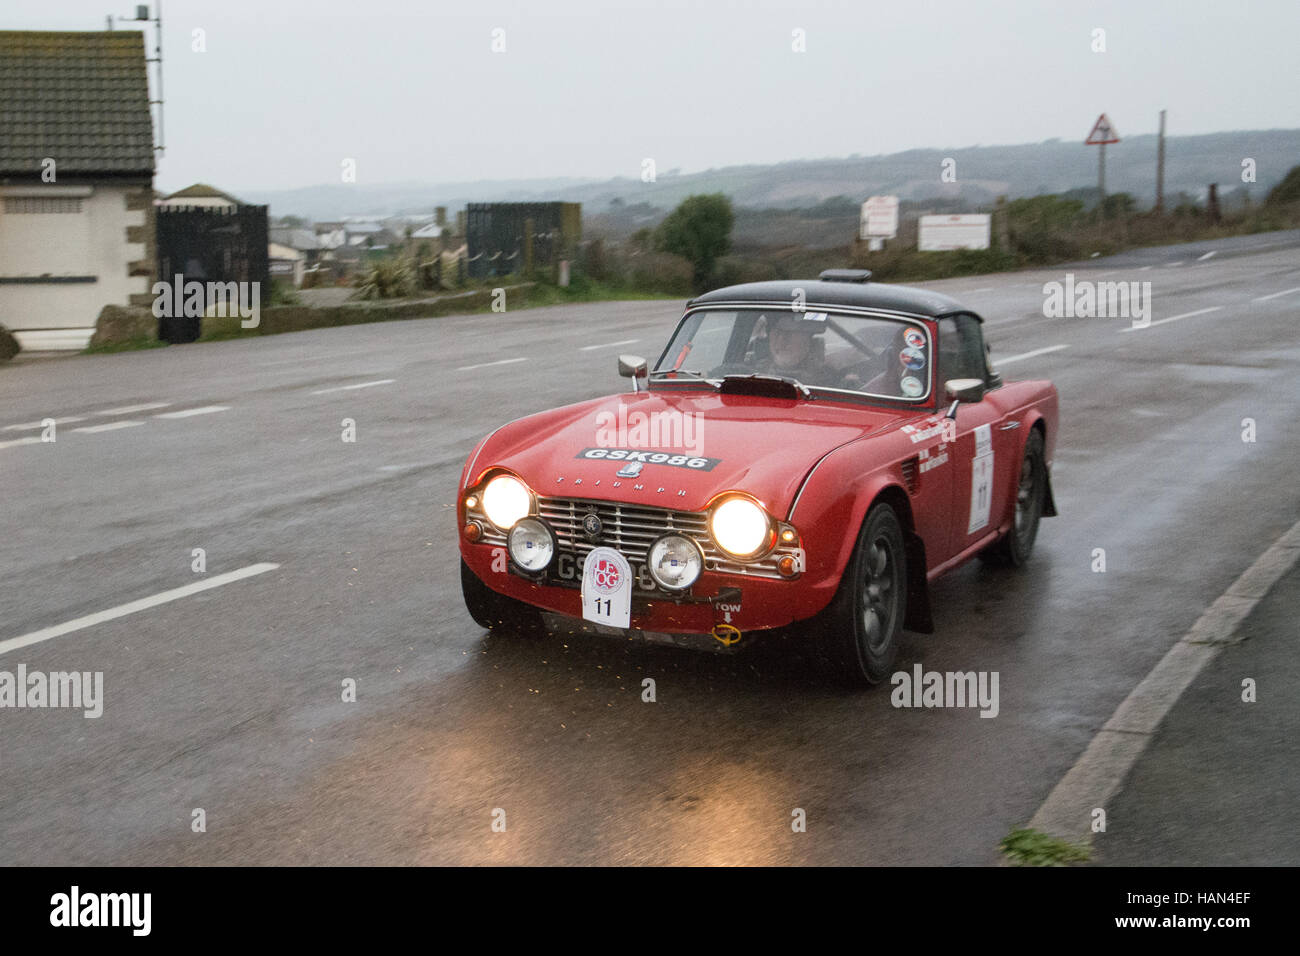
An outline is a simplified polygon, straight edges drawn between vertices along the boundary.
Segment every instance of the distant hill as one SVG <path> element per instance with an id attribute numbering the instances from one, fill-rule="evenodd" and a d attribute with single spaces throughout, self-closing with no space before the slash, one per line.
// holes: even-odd
<path id="1" fill-rule="evenodd" d="M 840 195 L 858 201 L 873 193 L 895 194 L 908 200 L 959 200 L 963 206 L 980 206 L 1004 194 L 1013 198 L 1096 186 L 1098 148 L 1052 139 L 1037 144 L 917 150 L 872 157 L 791 161 L 773 165 L 735 166 L 689 174 L 660 174 L 653 184 L 624 176 L 607 180 L 559 179 L 370 185 L 322 185 L 275 191 L 240 190 L 246 201 L 271 204 L 273 215 L 294 215 L 329 221 L 346 215 L 377 216 L 430 213 L 439 204 L 455 210 L 477 201 L 564 200 L 582 202 L 587 213 L 600 213 L 615 202 L 667 210 L 692 193 L 722 191 L 739 207 L 775 209 L 809 207 Z M 1208 183 L 1218 182 L 1222 194 L 1241 188 L 1257 202 L 1300 160 L 1300 130 L 1265 130 L 1168 137 L 1166 147 L 1166 196 L 1202 196 Z M 1107 191 L 1132 193 L 1144 207 L 1154 200 L 1156 135 L 1137 135 L 1107 148 Z M 956 160 L 956 183 L 940 183 L 941 165 L 945 157 Z M 1240 177 L 1244 158 L 1255 159 L 1257 183 L 1243 184 Z"/>

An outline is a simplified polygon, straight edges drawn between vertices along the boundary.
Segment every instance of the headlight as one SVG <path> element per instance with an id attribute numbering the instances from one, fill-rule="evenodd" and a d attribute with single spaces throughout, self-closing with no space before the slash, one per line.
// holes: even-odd
<path id="1" fill-rule="evenodd" d="M 537 518 L 524 518 L 516 522 L 507 538 L 507 546 L 512 560 L 520 567 L 529 572 L 540 572 L 550 565 L 556 549 L 554 536 L 547 525 Z"/>
<path id="2" fill-rule="evenodd" d="M 703 555 L 695 542 L 681 535 L 668 534 L 653 542 L 647 554 L 647 563 L 651 576 L 663 588 L 670 591 L 686 590 L 698 579 L 703 568 Z"/>
<path id="3" fill-rule="evenodd" d="M 526 486 L 520 481 L 512 476 L 503 474 L 493 478 L 484 489 L 482 496 L 482 504 L 484 512 L 490 521 L 502 530 L 508 530 L 519 520 L 528 514 L 531 506 L 531 496 Z"/>
<path id="4" fill-rule="evenodd" d="M 755 503 L 745 498 L 733 497 L 725 500 L 713 510 L 709 523 L 713 539 L 721 549 L 736 557 L 743 558 L 752 557 L 769 543 L 771 528 L 769 519 L 765 511 Z"/>

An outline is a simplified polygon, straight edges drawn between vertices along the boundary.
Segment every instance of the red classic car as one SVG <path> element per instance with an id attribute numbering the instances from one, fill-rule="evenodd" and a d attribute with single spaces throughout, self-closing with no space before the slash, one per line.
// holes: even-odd
<path id="1" fill-rule="evenodd" d="M 693 299 L 654 366 L 635 356 L 619 356 L 619 372 L 633 381 L 631 392 L 548 411 L 501 426 L 472 449 L 461 476 L 458 510 L 462 587 L 469 614 L 483 627 L 540 631 L 542 611 L 651 632 L 711 634 L 728 645 L 751 633 L 786 627 L 816 643 L 817 656 L 853 682 L 877 683 L 888 676 L 901 628 L 932 631 L 927 582 L 975 557 L 1018 565 L 1030 556 L 1041 516 L 1056 514 L 1049 478 L 1058 421 L 1058 391 L 1047 381 L 1004 383 L 989 362 L 979 315 L 936 292 L 870 282 L 865 271 L 829 270 L 816 281 L 752 283 L 718 290 Z"/>

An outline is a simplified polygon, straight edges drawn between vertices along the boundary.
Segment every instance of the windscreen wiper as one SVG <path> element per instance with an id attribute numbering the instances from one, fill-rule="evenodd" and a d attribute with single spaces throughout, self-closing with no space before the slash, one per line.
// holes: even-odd
<path id="1" fill-rule="evenodd" d="M 662 377 L 683 376 L 689 376 L 717 385 L 716 380 L 710 379 L 705 374 L 695 370 L 683 369 L 663 369 L 650 373 L 650 378 Z"/>

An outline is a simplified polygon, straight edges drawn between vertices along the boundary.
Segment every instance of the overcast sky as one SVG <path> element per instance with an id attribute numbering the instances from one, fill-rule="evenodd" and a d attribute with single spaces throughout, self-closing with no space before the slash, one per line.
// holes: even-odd
<path id="1" fill-rule="evenodd" d="M 169 0 L 164 5 L 166 148 L 156 185 L 167 191 L 201 180 L 236 192 L 340 182 L 342 160 L 354 158 L 359 183 L 438 182 L 565 176 L 586 177 L 639 176 L 643 159 L 653 157 L 659 172 L 859 154 L 1084 138 L 1099 111 L 1107 111 L 1121 135 L 1155 132 L 1158 110 L 1168 108 L 1170 135 L 1300 126 L 1299 0 L 1128 0 L 1124 2 L 774 2 L 570 0 L 451 2 L 432 0 Z M 0 29 L 104 30 L 106 14 L 133 14 L 136 0 L 6 0 L 0 12 Z M 493 30 L 504 29 L 505 52 L 493 52 Z M 206 52 L 193 52 L 194 30 L 203 30 Z M 793 51 L 795 30 L 804 30 L 806 53 Z M 1104 30 L 1105 52 L 1092 52 L 1097 28 Z"/>

